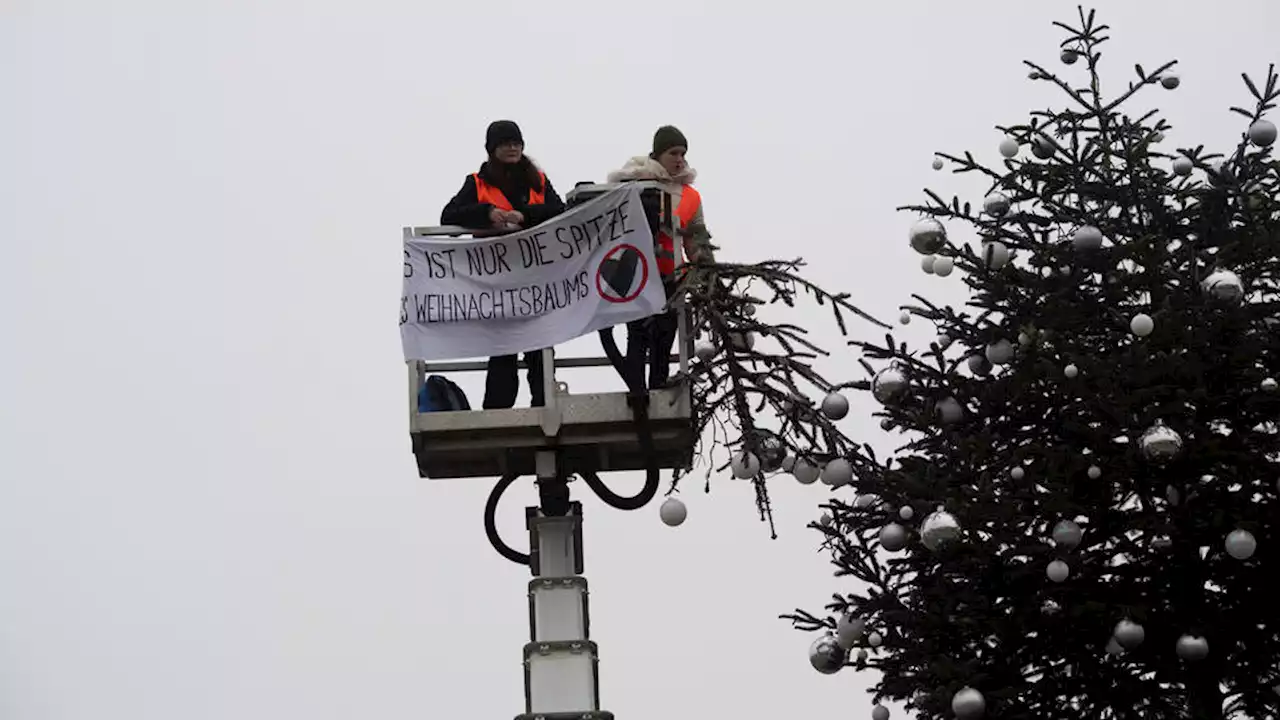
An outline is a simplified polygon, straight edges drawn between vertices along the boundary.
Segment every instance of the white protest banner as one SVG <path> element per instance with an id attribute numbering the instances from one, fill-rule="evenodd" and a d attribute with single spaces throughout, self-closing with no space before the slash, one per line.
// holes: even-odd
<path id="1" fill-rule="evenodd" d="M 482 238 L 415 237 L 404 240 L 404 273 L 400 320 L 403 351 L 406 360 L 441 360 L 505 355 L 553 346 L 607 327 L 652 315 L 663 309 L 666 298 L 653 253 L 653 238 L 641 203 L 640 188 L 626 184 L 533 228 L 498 237 Z"/>

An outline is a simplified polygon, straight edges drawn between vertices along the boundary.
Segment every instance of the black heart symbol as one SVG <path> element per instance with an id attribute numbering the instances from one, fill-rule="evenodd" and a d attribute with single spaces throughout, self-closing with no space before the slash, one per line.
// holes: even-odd
<path id="1" fill-rule="evenodd" d="M 607 283 L 619 297 L 626 297 L 631 287 L 641 256 L 635 249 L 627 247 L 613 257 L 609 258 L 602 263 L 601 274 Z"/>

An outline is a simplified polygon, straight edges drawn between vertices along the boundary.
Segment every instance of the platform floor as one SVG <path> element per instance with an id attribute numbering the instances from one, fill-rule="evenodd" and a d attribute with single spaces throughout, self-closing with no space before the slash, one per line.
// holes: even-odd
<path id="1" fill-rule="evenodd" d="M 625 392 L 559 395 L 564 420 L 557 436 L 549 441 L 542 428 L 542 408 L 520 408 L 450 412 L 415 413 L 411 422 L 411 434 L 420 477 L 435 479 L 476 477 L 495 478 L 511 472 L 521 476 L 536 474 L 534 453 L 553 447 L 559 449 L 559 462 L 568 474 L 583 470 L 598 472 L 644 470 L 651 460 L 641 454 L 636 426 Z M 651 391 L 649 412 L 655 458 L 660 468 L 688 467 L 692 460 L 693 434 L 687 385 Z"/>

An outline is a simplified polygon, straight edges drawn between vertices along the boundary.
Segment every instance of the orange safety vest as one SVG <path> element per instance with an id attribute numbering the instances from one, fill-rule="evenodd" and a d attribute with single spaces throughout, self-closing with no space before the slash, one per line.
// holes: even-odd
<path id="1" fill-rule="evenodd" d="M 504 211 L 514 211 L 513 206 L 503 192 L 497 187 L 486 183 L 478 173 L 471 176 L 475 179 L 478 202 L 490 204 Z M 540 184 L 538 188 L 531 188 L 529 194 L 528 205 L 541 205 L 545 203 L 545 196 L 546 178 L 545 173 L 539 172 Z"/>
<path id="2" fill-rule="evenodd" d="M 660 274 L 664 276 L 668 276 L 674 273 L 677 263 L 682 257 L 682 242 L 678 243 L 667 232 L 659 231 L 655 251 L 655 256 Z M 700 194 L 691 185 L 685 184 L 674 212 L 681 228 L 687 228 L 701 204 Z"/>

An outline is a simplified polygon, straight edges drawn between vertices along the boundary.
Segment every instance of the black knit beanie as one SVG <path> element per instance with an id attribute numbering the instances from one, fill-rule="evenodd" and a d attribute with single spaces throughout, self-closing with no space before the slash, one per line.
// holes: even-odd
<path id="1" fill-rule="evenodd" d="M 666 125 L 659 128 L 655 133 L 653 140 L 653 147 L 651 157 L 655 159 L 672 147 L 681 146 L 688 148 L 688 143 L 686 137 L 680 130 L 673 126 Z"/>
<path id="2" fill-rule="evenodd" d="M 515 122 L 508 120 L 499 120 L 491 123 L 487 128 L 485 146 L 487 154 L 491 155 L 498 146 L 504 143 L 513 141 L 524 143 L 520 128 Z"/>

